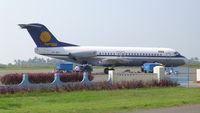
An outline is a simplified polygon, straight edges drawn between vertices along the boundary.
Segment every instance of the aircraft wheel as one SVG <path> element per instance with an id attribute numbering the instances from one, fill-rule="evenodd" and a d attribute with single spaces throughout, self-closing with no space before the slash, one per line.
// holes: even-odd
<path id="1" fill-rule="evenodd" d="M 108 74 L 109 68 L 105 68 L 104 71 L 105 74 Z"/>

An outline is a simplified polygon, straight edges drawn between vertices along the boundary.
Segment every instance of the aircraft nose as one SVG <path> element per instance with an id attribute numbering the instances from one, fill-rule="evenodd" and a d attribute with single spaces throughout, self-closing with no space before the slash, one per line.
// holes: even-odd
<path id="1" fill-rule="evenodd" d="M 185 57 L 183 57 L 183 65 L 188 63 L 189 60 Z"/>

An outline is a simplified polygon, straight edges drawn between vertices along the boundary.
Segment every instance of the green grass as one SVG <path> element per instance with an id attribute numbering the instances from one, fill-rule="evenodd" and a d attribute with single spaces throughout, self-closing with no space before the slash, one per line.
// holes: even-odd
<path id="1" fill-rule="evenodd" d="M 54 69 L 54 66 L 2 66 L 1 68 L 0 66 L 0 70 L 28 70 L 35 69 L 33 70 L 42 69 Z M 137 66 L 130 67 L 132 66 L 121 66 L 119 67 L 115 67 L 115 69 L 132 69 L 141 68 Z M 196 68 L 200 68 L 200 65 L 198 64 L 193 64 L 189 65 L 190 64 L 181 66 L 182 67 Z M 103 69 L 106 67 L 100 66 L 94 66 L 94 69 Z"/>
<path id="2" fill-rule="evenodd" d="M 0 66 L 0 70 L 27 70 L 36 69 L 34 70 L 39 69 L 54 69 L 55 66 L 54 65 L 51 65 L 47 66 Z M 133 69 L 137 68 L 141 68 L 137 66 L 118 66 L 120 67 L 115 67 L 115 69 L 130 69 L 135 68 Z M 181 66 L 182 67 L 196 68 L 200 68 L 200 64 L 189 64 Z M 106 67 L 100 66 L 94 66 L 94 69 L 103 69 Z"/>
<path id="3" fill-rule="evenodd" d="M 182 67 L 197 68 L 200 68 L 200 64 L 188 64 L 181 66 Z"/>
<path id="4" fill-rule="evenodd" d="M 88 91 L 66 92 L 57 92 L 39 93 L 17 94 L 8 94 L 0 95 L 0 113 L 104 113 L 120 111 L 127 111 L 141 109 L 156 108 L 174 106 L 182 105 L 187 104 L 195 104 L 200 103 L 200 88 L 188 88 L 174 87 L 172 88 L 159 88 L 143 89 L 123 90 L 101 91 Z"/>

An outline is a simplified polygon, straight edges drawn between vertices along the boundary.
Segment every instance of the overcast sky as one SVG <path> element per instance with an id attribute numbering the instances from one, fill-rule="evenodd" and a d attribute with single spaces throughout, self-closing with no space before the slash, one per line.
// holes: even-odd
<path id="1" fill-rule="evenodd" d="M 16 59 L 22 59 L 26 60 L 35 56 L 41 57 L 33 52 L 36 46 L 27 31 L 19 28 L 16 24 L 25 23 L 39 23 L 43 24 L 61 41 L 81 45 L 90 46 L 128 46 L 135 47 L 133 46 L 146 47 L 166 47 L 175 49 L 188 58 L 193 57 L 200 57 L 200 0 L 53 0 L 0 0 L 0 43 L 0 63 L 12 63 Z"/>

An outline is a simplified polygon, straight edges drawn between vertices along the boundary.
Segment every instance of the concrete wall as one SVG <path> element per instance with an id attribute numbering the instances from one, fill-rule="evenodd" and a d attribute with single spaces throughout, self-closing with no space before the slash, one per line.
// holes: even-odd
<path id="1" fill-rule="evenodd" d="M 154 73 L 130 73 L 122 72 L 124 73 L 115 72 L 111 70 L 110 72 L 109 70 L 109 78 L 110 78 L 109 80 L 114 83 L 115 82 L 127 81 L 140 80 L 146 81 L 151 80 L 159 80 L 164 77 L 164 72 L 165 74 L 164 67 L 162 66 L 156 66 L 154 70 Z"/>

